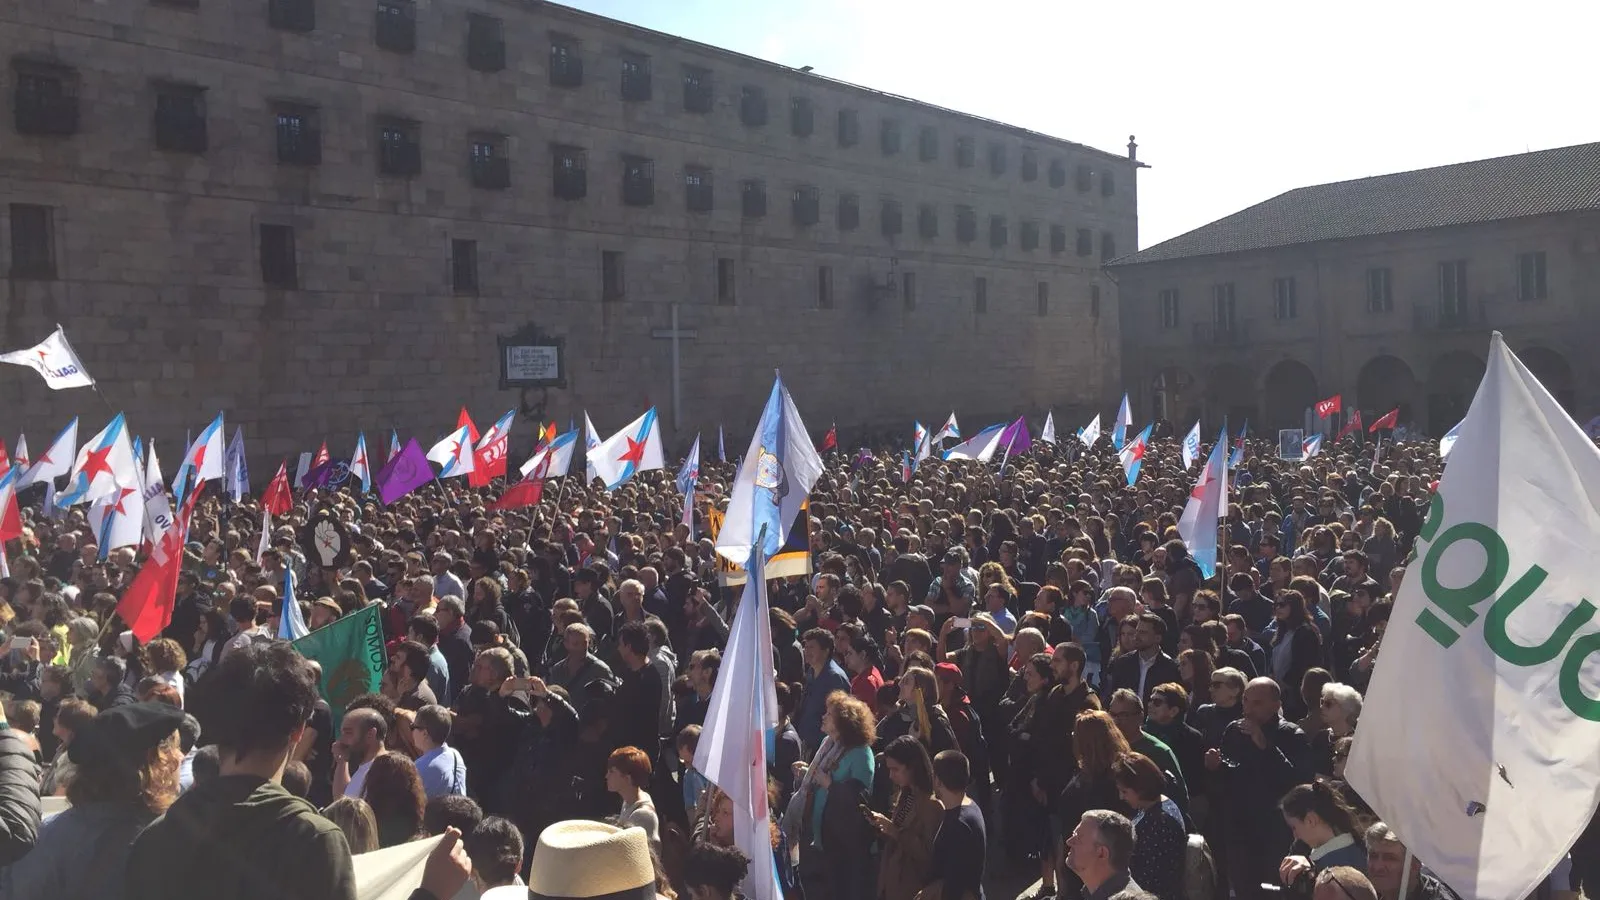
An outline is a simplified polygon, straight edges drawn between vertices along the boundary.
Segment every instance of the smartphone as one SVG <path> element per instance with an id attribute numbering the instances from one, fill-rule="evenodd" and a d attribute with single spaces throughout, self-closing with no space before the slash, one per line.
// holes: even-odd
<path id="1" fill-rule="evenodd" d="M 954 627 L 959 628 L 970 628 L 972 623 L 971 618 L 959 617 L 954 620 Z"/>
<path id="2" fill-rule="evenodd" d="M 21 662 L 25 657 L 27 651 L 33 647 L 35 643 L 35 639 L 31 637 L 20 637 L 13 639 L 10 652 L 10 660 L 13 662 Z"/>

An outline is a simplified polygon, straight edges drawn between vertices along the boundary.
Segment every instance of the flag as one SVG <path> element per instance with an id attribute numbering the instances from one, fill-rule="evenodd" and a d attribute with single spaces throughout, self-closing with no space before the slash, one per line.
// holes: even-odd
<path id="1" fill-rule="evenodd" d="M 17 483 L 18 489 L 42 482 L 53 483 L 55 479 L 70 472 L 77 450 L 77 438 L 78 420 L 75 416 L 72 421 L 57 435 L 45 452 L 35 459 L 25 474 Z"/>
<path id="2" fill-rule="evenodd" d="M 1002 436 L 1009 426 L 1003 423 L 987 427 L 964 442 L 944 451 L 942 458 L 946 460 L 955 460 L 970 459 L 985 462 L 992 460 L 992 456 L 999 450 L 1002 444 Z"/>
<path id="3" fill-rule="evenodd" d="M 414 490 L 434 480 L 434 474 L 427 458 L 414 437 L 384 466 L 374 479 L 381 500 L 387 507 Z"/>
<path id="4" fill-rule="evenodd" d="M 776 554 L 767 560 L 764 573 L 769 580 L 795 576 L 807 576 L 812 575 L 809 504 L 808 499 L 802 502 L 799 512 L 790 527 L 787 539 Z M 718 581 L 723 586 L 732 587 L 745 585 L 748 575 L 746 568 L 718 555 L 717 560 Z M 724 518 L 723 514 L 715 505 L 707 508 L 707 534 L 715 541 Z"/>
<path id="5" fill-rule="evenodd" d="M 595 446 L 591 454 L 591 462 L 596 473 L 604 482 L 608 490 L 614 490 L 638 472 L 664 468 L 663 446 L 656 411 L 653 407 L 637 419 L 609 438 Z"/>
<path id="6" fill-rule="evenodd" d="M 349 474 L 351 479 L 360 481 L 362 494 L 371 490 L 371 473 L 364 433 L 360 432 L 358 436 L 358 440 L 349 464 Z"/>
<path id="7" fill-rule="evenodd" d="M 19 506 L 16 496 L 16 485 L 18 478 L 19 469 L 14 468 L 3 476 L 0 476 L 0 546 L 7 541 L 23 536 L 23 531 Z M 0 554 L 4 549 L 0 548 Z"/>
<path id="8" fill-rule="evenodd" d="M 830 425 L 830 428 L 823 438 L 822 442 L 818 448 L 818 453 L 824 453 L 837 448 L 836 425 Z"/>
<path id="9" fill-rule="evenodd" d="M 1346 424 L 1338 433 L 1335 438 L 1336 443 L 1343 440 L 1345 437 L 1353 432 L 1360 435 L 1362 427 L 1362 420 L 1359 408 L 1352 411 L 1352 412 Z"/>
<path id="10" fill-rule="evenodd" d="M 1053 411 L 1047 411 L 1047 416 L 1043 426 L 1040 438 L 1041 442 L 1054 446 L 1056 443 L 1055 427 L 1053 421 Z"/>
<path id="11" fill-rule="evenodd" d="M 441 479 L 471 474 L 475 468 L 473 445 L 474 439 L 469 428 L 464 424 L 435 444 L 426 454 L 426 459 L 442 466 L 437 478 Z"/>
<path id="12" fill-rule="evenodd" d="M 1214 577 L 1217 568 L 1219 520 L 1227 514 L 1228 500 L 1227 469 L 1226 462 L 1228 447 L 1227 434 L 1224 426 L 1190 494 L 1178 524 L 1179 532 L 1191 556 L 1207 579 Z"/>
<path id="13" fill-rule="evenodd" d="M 124 416 L 119 412 L 107 426 L 80 449 L 74 462 L 67 488 L 59 495 L 57 501 L 60 506 L 65 507 L 81 503 L 92 503 L 121 487 L 138 488 L 131 445 L 131 438 L 125 426 Z"/>
<path id="14" fill-rule="evenodd" d="M 255 558 L 258 565 L 265 565 L 265 555 L 269 549 L 272 537 L 272 513 L 267 507 L 262 506 L 262 524 Z"/>
<path id="15" fill-rule="evenodd" d="M 312 467 L 313 454 L 309 452 L 302 452 L 299 457 L 295 477 L 293 481 L 293 485 L 300 485 Z"/>
<path id="16" fill-rule="evenodd" d="M 910 484 L 913 474 L 913 466 L 910 451 L 904 451 L 902 465 L 902 484 Z"/>
<path id="17" fill-rule="evenodd" d="M 685 494 L 692 493 L 696 482 L 699 476 L 700 454 L 700 440 L 698 434 L 685 458 L 676 477 L 676 482 L 679 492 Z"/>
<path id="18" fill-rule="evenodd" d="M 170 622 L 175 605 L 178 576 L 183 564 L 183 548 L 195 502 L 201 492 L 193 490 L 183 505 L 176 523 L 153 548 L 151 553 L 123 594 L 115 610 L 139 641 L 148 642 L 158 635 Z"/>
<path id="19" fill-rule="evenodd" d="M 931 441 L 929 431 L 919 422 L 914 422 L 913 447 L 913 472 L 919 466 L 921 461 L 928 458 L 931 454 Z"/>
<path id="20" fill-rule="evenodd" d="M 1376 432 L 1382 429 L 1393 429 L 1397 426 L 1398 412 L 1398 407 L 1397 407 L 1373 422 L 1369 428 L 1369 432 Z"/>
<path id="21" fill-rule="evenodd" d="M 1458 422 L 1455 426 L 1450 429 L 1444 437 L 1439 440 L 1439 454 L 1442 459 L 1447 460 L 1456 442 L 1458 435 L 1461 423 Z"/>
<path id="22" fill-rule="evenodd" d="M 1129 397 L 1126 392 L 1114 422 L 1111 438 L 1115 449 L 1122 450 L 1126 438 L 1126 429 L 1133 424 Z"/>
<path id="23" fill-rule="evenodd" d="M 762 548 L 757 547 L 748 560 L 749 576 L 733 619 L 718 678 L 709 699 L 700 739 L 694 758 L 694 766 L 733 800 L 733 842 L 753 862 L 746 880 L 749 900 L 783 900 L 772 859 L 767 784 L 767 753 L 776 731 L 777 711 L 765 569 Z M 761 430 L 746 461 L 754 461 L 758 452 L 771 451 L 759 439 Z M 810 445 L 802 429 L 798 441 L 789 441 L 791 448 L 798 444 Z M 820 475 L 819 459 L 815 471 Z"/>
<path id="24" fill-rule="evenodd" d="M 1078 437 L 1085 447 L 1091 447 L 1097 442 L 1101 435 L 1101 424 L 1098 412 L 1091 421 L 1078 432 Z"/>
<path id="25" fill-rule="evenodd" d="M 723 427 L 719 422 L 718 433 L 718 462 L 726 462 L 724 435 Z"/>
<path id="26" fill-rule="evenodd" d="M 550 477 L 549 470 L 551 459 L 550 454 L 544 454 L 539 460 L 533 471 L 522 480 L 509 487 L 487 508 L 492 511 L 518 509 L 536 505 L 540 502 L 545 481 Z"/>
<path id="27" fill-rule="evenodd" d="M 783 544 L 789 528 L 824 469 L 821 459 L 812 447 L 807 430 L 780 376 L 776 378 L 746 453 L 735 476 L 726 514 L 716 538 L 717 554 L 736 566 L 746 564 L 764 529 L 763 558 L 774 556 Z"/>
<path id="28" fill-rule="evenodd" d="M 1460 427 L 1459 454 L 1452 452 L 1415 545 L 1417 561 L 1400 585 L 1349 760 L 1348 780 L 1422 863 L 1458 895 L 1483 900 L 1518 900 L 1531 895 L 1585 829 L 1600 801 L 1600 703 L 1594 667 L 1600 639 L 1594 628 L 1592 549 L 1600 538 L 1600 451 L 1495 332 L 1482 381 Z"/>
<path id="29" fill-rule="evenodd" d="M 1335 394 L 1333 397 L 1318 401 L 1315 405 L 1315 414 L 1320 419 L 1325 419 L 1342 411 L 1342 394 Z"/>
<path id="30" fill-rule="evenodd" d="M 168 500 L 164 478 L 156 451 L 156 442 L 152 439 L 147 446 L 143 477 L 142 497 L 144 537 L 152 547 L 158 546 L 168 531 L 173 527 L 172 508 Z"/>
<path id="31" fill-rule="evenodd" d="M 141 489 L 119 485 L 116 490 L 92 504 L 86 518 L 96 538 L 100 559 L 105 559 L 110 550 L 127 546 L 139 547 L 145 536 L 145 519 L 142 503 Z"/>
<path id="32" fill-rule="evenodd" d="M 1026 453 L 1032 450 L 1032 440 L 1024 417 L 1020 417 L 1006 427 L 1002 434 L 1001 441 L 1001 446 L 1005 448 L 1007 457 L 1012 453 Z"/>
<path id="33" fill-rule="evenodd" d="M 507 470 L 507 460 L 509 441 L 509 433 L 513 424 L 515 411 L 509 409 L 478 441 L 474 450 L 474 465 L 468 481 L 471 486 L 480 487 L 486 486 L 496 477 L 505 477 Z"/>
<path id="34" fill-rule="evenodd" d="M 350 701 L 363 694 L 380 691 L 386 655 L 378 605 L 368 605 L 293 642 L 292 646 L 304 657 L 321 663 L 320 694 L 329 705 L 333 719 L 332 728 L 337 733 L 345 708 Z M 425 469 L 427 463 L 414 439 L 398 454 L 397 459 L 405 459 L 414 447 Z"/>
<path id="35" fill-rule="evenodd" d="M 241 425 L 236 427 L 235 433 L 227 448 L 225 464 L 224 490 L 238 504 L 249 491 L 249 477 Z"/>
<path id="36" fill-rule="evenodd" d="M 1303 440 L 1303 459 L 1309 459 L 1317 455 L 1320 451 L 1323 439 L 1322 433 L 1315 433 Z"/>
<path id="37" fill-rule="evenodd" d="M 1149 439 L 1153 428 L 1153 424 L 1147 426 L 1135 439 L 1127 443 L 1119 451 L 1120 460 L 1125 473 L 1125 477 L 1129 486 L 1136 484 L 1148 446 Z"/>
<path id="38" fill-rule="evenodd" d="M 578 434 L 576 430 L 572 430 L 556 437 L 534 453 L 532 457 L 520 467 L 520 474 L 526 478 L 547 457 L 551 458 L 544 477 L 549 478 L 563 477 L 569 474 Z"/>
<path id="39" fill-rule="evenodd" d="M 292 499 L 290 486 L 287 473 L 287 460 L 285 460 L 269 484 L 261 499 L 261 506 L 271 514 L 281 516 L 286 514 L 292 509 Z"/>
<path id="40" fill-rule="evenodd" d="M 277 637 L 281 640 L 296 641 L 310 633 L 296 598 L 296 581 L 292 566 L 285 566 L 283 593 Z"/>
<path id="41" fill-rule="evenodd" d="M 933 439 L 937 443 L 947 438 L 960 439 L 961 436 L 955 413 L 953 411 L 946 422 Z"/>
<path id="42" fill-rule="evenodd" d="M 51 389 L 56 390 L 81 387 L 91 387 L 95 384 L 69 343 L 62 327 L 58 325 L 56 330 L 42 342 L 30 348 L 0 354 L 0 362 L 28 366 L 39 372 Z"/>
<path id="43" fill-rule="evenodd" d="M 586 411 L 585 413 L 586 483 L 592 483 L 598 477 L 595 465 L 596 451 L 601 442 L 597 432 Z"/>
<path id="44" fill-rule="evenodd" d="M 536 438 L 536 446 L 544 443 L 550 435 L 547 435 L 547 426 L 540 422 Z"/>
<path id="45" fill-rule="evenodd" d="M 1199 457 L 1201 442 L 1200 422 L 1198 420 L 1186 435 L 1181 446 L 1182 463 L 1185 470 L 1190 470 Z M 1226 446 L 1227 441 L 1225 435 L 1222 439 L 1222 444 Z"/>
<path id="46" fill-rule="evenodd" d="M 7 454 L 4 441 L 0 438 L 0 476 L 7 474 L 13 468 L 8 454 Z"/>
<path id="47" fill-rule="evenodd" d="M 480 434 L 469 413 L 464 405 L 458 415 L 457 429 L 466 428 L 471 441 L 475 444 L 480 438 Z"/>
<path id="48" fill-rule="evenodd" d="M 330 461 L 331 457 L 325 439 L 321 444 L 317 452 L 311 462 L 311 467 L 319 466 Z"/>
<path id="49" fill-rule="evenodd" d="M 301 479 L 299 487 L 306 491 L 322 489 L 329 487 L 338 471 L 339 463 L 333 460 L 329 460 L 322 463 L 312 466 Z"/>
<path id="50" fill-rule="evenodd" d="M 181 503 L 191 485 L 197 490 L 205 481 L 223 478 L 226 458 L 223 415 L 219 413 L 189 447 L 175 476 L 174 495 Z"/>
<path id="51" fill-rule="evenodd" d="M 1248 428 L 1248 419 L 1246 419 L 1237 438 L 1234 443 L 1233 451 L 1229 461 L 1229 468 L 1236 468 L 1243 462 L 1247 450 Z"/>
<path id="52" fill-rule="evenodd" d="M 25 434 L 20 434 L 17 440 L 13 464 L 17 468 L 24 472 L 30 467 L 29 451 L 27 446 Z"/>
<path id="53" fill-rule="evenodd" d="M 401 450 L 401 445 L 398 439 L 397 430 L 391 429 L 391 439 L 387 455 L 385 461 L 392 460 Z"/>

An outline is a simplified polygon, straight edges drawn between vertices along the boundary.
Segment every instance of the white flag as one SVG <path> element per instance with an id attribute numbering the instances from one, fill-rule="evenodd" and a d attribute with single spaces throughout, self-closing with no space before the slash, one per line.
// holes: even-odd
<path id="1" fill-rule="evenodd" d="M 92 387 L 94 383 L 68 341 L 62 328 L 58 325 L 57 330 L 40 343 L 30 348 L 0 354 L 0 362 L 27 366 L 39 372 L 51 389 L 57 390 L 81 387 Z"/>
<path id="2" fill-rule="evenodd" d="M 1600 537 L 1600 451 L 1495 333 L 1484 373 L 1423 526 L 1389 621 L 1348 764 L 1348 779 L 1422 863 L 1463 898 L 1521 900 L 1533 893 L 1591 820 L 1600 796 L 1600 623 L 1594 620 L 1592 555 Z"/>
<path id="3" fill-rule="evenodd" d="M 664 468 L 663 446 L 655 409 L 654 406 L 616 434 L 593 446 L 589 454 L 589 465 L 611 491 L 639 472 Z"/>
<path id="4" fill-rule="evenodd" d="M 155 440 L 151 439 L 147 447 L 147 457 L 144 469 L 142 499 L 145 536 L 153 546 L 159 546 L 162 538 L 173 525 L 172 512 L 160 463 L 156 453 Z"/>
<path id="5" fill-rule="evenodd" d="M 1078 434 L 1080 441 L 1087 447 L 1092 447 L 1098 440 L 1101 435 L 1101 428 L 1100 415 L 1097 413 L 1093 419 Z"/>
<path id="6" fill-rule="evenodd" d="M 1047 416 L 1042 430 L 1040 440 L 1045 443 L 1056 445 L 1056 438 L 1055 427 L 1053 421 L 1053 412 L 1047 412 Z"/>
<path id="7" fill-rule="evenodd" d="M 77 453 L 77 438 L 78 420 L 76 417 L 60 432 L 45 452 L 35 459 L 25 475 L 18 482 L 18 489 L 41 482 L 53 483 L 55 479 L 70 472 Z"/>
<path id="8" fill-rule="evenodd" d="M 594 463 L 595 455 L 595 449 L 602 442 L 586 411 L 585 413 L 586 484 L 591 483 L 598 477 Z"/>
<path id="9" fill-rule="evenodd" d="M 525 478 L 529 476 L 539 467 L 546 456 L 550 456 L 550 461 L 545 471 L 544 479 L 548 480 L 568 475 L 577 442 L 578 432 L 573 430 L 557 436 L 541 447 L 519 469 L 520 474 Z"/>
<path id="10" fill-rule="evenodd" d="M 999 448 L 1001 439 L 1009 424 L 1008 422 L 988 427 L 964 442 L 944 452 L 943 458 L 947 460 L 976 460 L 988 462 Z"/>
<path id="11" fill-rule="evenodd" d="M 1199 455 L 1201 441 L 1200 424 L 1198 420 L 1186 436 L 1181 446 L 1182 463 L 1186 471 L 1192 468 Z M 1226 444 L 1225 435 L 1221 443 Z"/>
<path id="12" fill-rule="evenodd" d="M 442 466 L 439 479 L 467 475 L 474 471 L 475 456 L 469 426 L 463 425 L 437 443 L 427 452 L 427 459 Z"/>

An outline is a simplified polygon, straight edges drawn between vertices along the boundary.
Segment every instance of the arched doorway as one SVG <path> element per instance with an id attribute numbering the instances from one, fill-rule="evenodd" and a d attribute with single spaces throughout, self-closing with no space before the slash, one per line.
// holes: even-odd
<path id="1" fill-rule="evenodd" d="M 1574 380 L 1571 368 L 1564 356 L 1548 348 L 1535 346 L 1526 348 L 1518 354 L 1519 358 L 1565 410 L 1572 416 L 1575 408 L 1575 395 Z"/>
<path id="2" fill-rule="evenodd" d="M 1201 400 L 1195 377 L 1189 372 L 1179 367 L 1167 367 L 1158 372 L 1152 384 L 1152 393 L 1154 405 L 1152 412 L 1155 419 L 1169 421 L 1175 429 L 1180 428 L 1180 422 L 1189 422 L 1200 414 Z"/>
<path id="3" fill-rule="evenodd" d="M 1278 362 L 1268 370 L 1263 382 L 1264 414 L 1263 427 L 1269 429 L 1301 427 L 1305 420 L 1305 412 L 1319 400 L 1317 381 L 1310 368 L 1297 360 L 1286 359 Z"/>
<path id="4" fill-rule="evenodd" d="M 1224 363 L 1213 368 L 1207 383 L 1205 402 L 1205 423 L 1202 428 L 1208 430 L 1220 426 L 1225 417 L 1231 428 L 1239 428 L 1245 420 L 1255 415 L 1257 411 L 1254 381 L 1248 372 L 1240 366 Z"/>
<path id="5" fill-rule="evenodd" d="M 1410 421 L 1415 413 L 1418 394 L 1418 381 L 1410 366 L 1398 357 L 1381 355 L 1368 360 L 1362 367 L 1358 375 L 1355 408 L 1362 410 L 1368 422 L 1398 407 L 1400 422 Z M 1346 403 L 1348 417 L 1350 404 Z"/>
<path id="6" fill-rule="evenodd" d="M 1425 425 L 1431 435 L 1443 435 L 1464 417 L 1485 371 L 1485 365 L 1477 356 L 1465 351 L 1450 351 L 1440 356 L 1433 364 L 1427 384 L 1427 417 Z"/>

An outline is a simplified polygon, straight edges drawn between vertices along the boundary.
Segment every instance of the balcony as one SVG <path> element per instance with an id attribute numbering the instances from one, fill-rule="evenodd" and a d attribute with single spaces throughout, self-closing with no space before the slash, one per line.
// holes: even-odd
<path id="1" fill-rule="evenodd" d="M 1217 346 L 1242 347 L 1251 343 L 1249 324 L 1241 322 L 1230 322 L 1214 323 L 1198 323 L 1193 326 L 1193 342 L 1199 346 Z"/>
<path id="2" fill-rule="evenodd" d="M 1420 332 L 1453 332 L 1487 330 L 1489 326 L 1487 313 L 1488 305 L 1486 301 L 1468 301 L 1458 306 L 1453 305 L 1447 306 L 1437 302 L 1415 303 L 1413 309 L 1413 330 Z"/>

